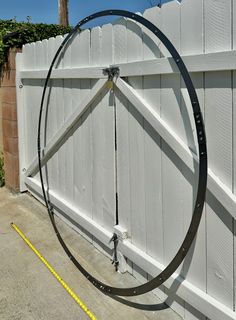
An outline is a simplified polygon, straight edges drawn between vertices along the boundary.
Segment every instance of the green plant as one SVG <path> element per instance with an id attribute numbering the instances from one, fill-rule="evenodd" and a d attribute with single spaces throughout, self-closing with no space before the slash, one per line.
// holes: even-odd
<path id="1" fill-rule="evenodd" d="M 0 187 L 3 187 L 5 184 L 5 179 L 4 164 L 4 158 L 2 153 L 1 152 L 0 161 Z"/>
<path id="2" fill-rule="evenodd" d="M 21 48 L 24 44 L 41 40 L 56 36 L 58 35 L 65 34 L 71 31 L 71 27 L 66 27 L 58 25 L 52 24 L 45 24 L 41 23 L 35 24 L 30 22 L 31 17 L 27 17 L 28 22 L 16 22 L 15 19 L 9 20 L 0 20 L 0 70 L 2 65 L 6 62 L 7 58 L 7 53 L 9 48 Z M 11 35 L 8 37 L 4 36 Z"/>

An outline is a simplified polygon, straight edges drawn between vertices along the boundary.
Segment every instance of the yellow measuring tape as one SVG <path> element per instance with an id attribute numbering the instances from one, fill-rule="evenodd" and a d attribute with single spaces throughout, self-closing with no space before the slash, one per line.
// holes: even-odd
<path id="1" fill-rule="evenodd" d="M 43 263 L 54 276 L 65 289 L 77 303 L 81 308 L 88 316 L 90 319 L 95 320 L 96 320 L 96 317 L 94 315 L 86 306 L 76 294 L 70 288 L 66 283 L 57 273 L 48 262 L 32 244 L 20 230 L 13 222 L 11 225 L 13 228 L 20 236 L 32 250 Z"/>

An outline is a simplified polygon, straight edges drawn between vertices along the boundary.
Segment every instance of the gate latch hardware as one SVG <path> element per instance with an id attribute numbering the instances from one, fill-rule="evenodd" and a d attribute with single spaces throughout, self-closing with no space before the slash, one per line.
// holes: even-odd
<path id="1" fill-rule="evenodd" d="M 117 255 L 118 238 L 118 236 L 114 233 L 112 237 L 109 242 L 110 244 L 113 240 L 114 244 L 114 249 L 112 261 L 112 264 L 114 264 L 116 272 L 117 270 L 118 272 L 118 267 L 119 263 Z"/>
<path id="2" fill-rule="evenodd" d="M 107 68 L 103 69 L 103 73 L 104 75 L 108 75 L 108 87 L 109 89 L 113 89 L 113 81 L 114 77 L 118 77 L 119 75 L 119 68 L 117 67 L 109 67 L 111 68 Z"/>

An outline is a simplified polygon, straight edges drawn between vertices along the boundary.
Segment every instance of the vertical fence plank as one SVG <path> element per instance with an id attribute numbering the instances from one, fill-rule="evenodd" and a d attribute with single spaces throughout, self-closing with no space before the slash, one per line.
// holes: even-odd
<path id="1" fill-rule="evenodd" d="M 163 208 L 163 221 L 164 243 L 164 264 L 167 265 L 174 256 L 183 240 L 184 232 L 184 213 L 182 164 L 166 143 L 162 140 L 162 176 L 163 190 L 162 194 Z M 181 100 L 180 91 L 181 79 L 179 74 L 171 74 L 161 76 L 161 116 L 182 139 L 185 139 L 186 135 L 183 123 L 180 106 Z M 176 1 L 170 2 L 162 6 L 161 11 L 161 29 L 180 53 L 180 4 Z M 167 302 L 179 314 L 184 318 L 184 302 L 176 296 L 177 287 L 174 281 L 168 293 Z M 161 51 L 164 56 L 170 55 L 165 47 L 161 44 Z M 178 269 L 179 274 L 183 272 L 182 264 Z"/>
<path id="2" fill-rule="evenodd" d="M 178 52 L 179 50 L 180 52 L 180 3 L 177 1 L 172 1 L 172 2 L 164 4 L 161 8 L 160 14 L 161 13 L 160 19 L 161 23 L 160 25 L 161 29 L 161 30 L 169 39 L 174 45 Z M 161 55 L 164 57 L 170 56 L 169 52 L 161 42 L 160 47 Z"/>
<path id="3" fill-rule="evenodd" d="M 227 72 L 210 72 L 206 74 L 206 116 L 207 130 L 209 149 L 209 165 L 212 171 L 231 189 L 232 185 L 232 100 L 231 77 L 231 72 L 225 71 Z"/>
<path id="4" fill-rule="evenodd" d="M 73 158 L 74 200 L 74 204 L 88 217 L 92 218 L 92 141 L 92 137 L 91 132 L 92 128 L 91 117 L 91 111 L 89 107 L 79 121 L 76 130 L 73 135 Z M 74 38 L 71 47 L 71 67 L 78 67 L 89 66 L 90 62 L 90 30 L 84 30 Z M 90 88 L 91 88 L 89 79 L 72 79 L 72 110 L 75 110 L 82 98 L 89 94 Z M 87 234 L 83 229 L 82 234 L 88 241 L 92 242 L 92 236 Z"/>
<path id="5" fill-rule="evenodd" d="M 117 64 L 127 62 L 127 37 L 126 28 L 127 20 L 124 18 L 116 20 L 113 24 L 113 26 L 114 32 L 113 30 L 114 36 L 114 62 Z"/>
<path id="6" fill-rule="evenodd" d="M 205 119 L 209 156 L 209 166 L 218 177 L 232 190 L 232 85 L 231 72 L 226 71 L 224 72 L 212 72 L 206 73 L 205 82 Z M 229 308 L 233 308 L 233 237 L 232 233 L 233 229 L 233 222 L 231 216 L 217 200 L 212 194 L 208 193 L 207 197 L 207 290 L 208 294 L 219 300 Z M 211 52 L 229 50 L 231 49 L 231 1 L 214 1 L 208 0 L 204 2 L 205 15 L 205 52 Z"/>
<path id="7" fill-rule="evenodd" d="M 55 97 L 56 104 L 54 116 L 53 121 L 55 121 L 55 129 L 57 132 L 62 125 L 63 125 L 64 121 L 64 94 L 63 96 L 64 80 L 62 79 L 55 79 L 53 83 L 54 83 Z M 65 183 L 65 147 L 63 144 L 57 152 L 58 158 L 58 173 L 57 171 L 58 179 L 57 186 L 55 190 L 58 194 L 60 197 L 64 197 L 64 192 L 63 187 Z M 59 47 L 63 40 L 63 36 L 57 36 L 55 39 L 55 43 L 57 48 Z M 57 64 L 57 68 L 59 69 L 63 68 L 63 53 L 61 53 L 60 58 Z"/>
<path id="8" fill-rule="evenodd" d="M 92 125 L 92 205 L 93 219 L 102 226 L 105 227 L 112 232 L 115 222 L 115 194 L 109 191 L 114 190 L 115 186 L 114 157 L 114 116 L 113 101 L 108 99 L 110 98 L 101 93 L 97 100 L 91 105 Z M 109 47 L 109 41 L 112 41 L 112 33 L 107 33 L 107 28 L 113 29 L 109 26 L 104 28 L 96 27 L 91 30 L 91 55 L 90 66 L 101 66 L 106 60 L 108 64 L 113 61 L 113 52 L 112 43 Z M 109 251 L 105 245 L 100 243 L 94 238 L 94 246 L 104 253 L 110 255 Z M 97 82 L 93 79 L 92 84 L 93 85 Z"/>
<path id="9" fill-rule="evenodd" d="M 205 20 L 204 18 L 205 24 L 205 53 L 212 52 L 232 50 L 231 49 L 231 0 L 205 0 L 204 2 Z"/>
<path id="10" fill-rule="evenodd" d="M 161 139 L 157 132 L 150 126 L 146 120 L 144 120 L 144 141 L 145 149 L 144 153 L 145 157 L 145 207 L 147 228 L 146 232 L 147 236 L 147 253 L 156 258 L 163 264 L 163 240 L 162 201 L 161 197 L 162 193 L 161 179 L 162 181 L 161 172 Z M 160 115 L 160 76 L 153 75 L 155 76 L 143 76 L 143 97 L 156 112 Z M 155 48 L 148 45 L 149 40 L 147 38 L 150 34 L 143 36 L 143 45 L 145 54 L 144 59 L 146 59 L 146 52 L 149 52 L 149 56 L 160 54 L 158 47 L 159 42 L 155 43 Z M 144 13 L 144 17 L 159 27 L 159 19 L 158 15 L 160 10 L 159 8 L 153 8 L 148 10 Z M 146 33 L 146 29 L 142 32 Z"/>
<path id="11" fill-rule="evenodd" d="M 144 26 L 143 31 L 143 44 L 144 42 L 143 51 L 143 60 L 147 60 L 152 59 L 159 58 L 161 57 L 160 48 L 161 43 L 159 39 L 150 31 L 146 28 Z M 159 28 L 160 28 L 161 22 L 160 8 L 158 7 L 154 7 L 149 9 L 147 9 L 142 16 L 151 22 Z"/>
<path id="12" fill-rule="evenodd" d="M 231 170 L 232 166 L 232 101 L 231 76 L 231 72 L 222 72 L 217 75 L 213 73 L 206 74 L 206 86 L 205 115 L 206 129 L 208 141 L 209 159 L 209 165 L 218 177 L 230 188 L 232 188 L 232 174 Z M 232 218 L 222 206 L 209 192 L 207 195 L 207 273 L 207 292 L 214 297 L 217 298 L 228 306 L 232 308 L 233 283 L 232 285 L 233 273 L 233 259 Z"/>
<path id="13" fill-rule="evenodd" d="M 50 80 L 45 101 L 45 108 L 48 107 L 47 112 L 46 135 L 47 133 L 46 141 L 48 141 L 56 134 L 57 130 L 57 114 L 56 91 L 56 84 L 55 80 Z M 58 157 L 58 152 L 47 162 L 48 187 L 53 190 L 57 190 L 58 184 L 58 170 L 59 166 Z M 58 43 L 56 42 L 56 38 L 50 38 L 48 45 L 48 61 L 52 61 L 53 58 L 58 47 Z"/>
<path id="14" fill-rule="evenodd" d="M 18 141 L 19 163 L 19 176 L 20 188 L 20 192 L 23 192 L 27 190 L 27 186 L 25 184 L 25 176 L 26 164 L 27 158 L 26 160 L 28 141 L 28 137 L 27 130 L 28 132 L 26 117 L 26 112 L 24 96 L 24 86 L 22 87 L 23 80 L 20 76 L 20 72 L 24 67 L 23 63 L 24 53 L 17 53 L 16 58 L 16 85 L 17 107 L 17 117 L 18 137 Z M 24 51 L 24 45 L 23 48 Z"/>
<path id="15" fill-rule="evenodd" d="M 36 45 L 35 47 L 35 58 L 34 56 L 35 61 L 35 65 L 34 70 L 41 69 L 47 69 L 48 67 L 48 40 L 41 41 L 35 43 L 38 45 L 36 49 Z M 37 129 L 35 130 L 38 126 L 38 121 L 40 105 L 44 84 L 44 80 L 37 80 L 38 82 L 35 87 L 35 91 L 33 94 L 38 103 L 37 104 L 37 112 L 35 109 L 35 115 L 33 115 L 34 121 L 34 131 L 33 137 L 35 146 L 35 157 L 37 154 Z M 47 131 L 46 124 L 47 126 L 46 119 L 46 114 L 47 108 L 45 102 L 43 109 L 41 127 L 41 146 L 42 150 L 46 145 Z M 43 176 L 45 182 L 47 178 L 46 166 L 43 170 Z M 39 180 L 39 174 L 38 174 L 34 177 Z M 49 109 L 50 107 L 50 99 L 49 101 Z"/>
<path id="16" fill-rule="evenodd" d="M 100 94 L 99 100 L 94 103 L 91 108 L 92 116 L 92 148 L 93 152 L 92 161 L 92 166 L 93 170 L 92 175 L 92 188 L 93 218 L 95 221 L 102 224 L 103 222 L 103 158 L 103 154 L 104 150 L 103 141 L 104 138 L 103 133 L 103 129 L 104 125 L 103 120 L 103 110 L 101 101 L 102 97 Z M 91 65 L 96 66 L 100 65 L 101 61 L 101 36 L 102 36 L 100 27 L 96 27 L 91 30 Z M 91 81 L 94 85 L 95 80 Z"/>
<path id="17" fill-rule="evenodd" d="M 203 0 L 196 1 L 190 0 L 184 0 L 181 4 L 180 8 L 181 10 L 181 53 L 184 55 L 199 54 L 203 53 L 204 30 L 203 27 Z"/>
<path id="18" fill-rule="evenodd" d="M 200 54 L 204 52 L 204 40 L 203 9 L 203 0 L 196 1 L 186 0 L 181 3 L 181 55 L 196 54 Z M 186 278 L 192 283 L 205 292 L 206 292 L 206 243 L 205 208 L 204 206 L 202 218 L 196 239 L 184 261 L 183 272 Z M 185 204 L 184 207 L 184 212 L 185 234 L 190 223 L 190 222 L 196 197 L 196 190 L 198 178 L 198 166 L 194 166 L 194 175 L 190 174 L 189 169 L 183 166 L 184 183 L 183 188 L 185 196 L 183 200 Z M 197 145 L 196 133 L 191 104 L 189 96 L 187 92 L 186 87 L 182 79 L 181 88 L 181 107 L 183 119 L 184 119 L 187 142 L 190 149 L 197 153 Z M 204 77 L 203 73 L 190 74 L 196 90 L 203 115 L 204 115 Z M 203 320 L 207 318 L 189 305 L 190 304 L 185 303 L 185 320 L 192 320 L 199 319 Z"/>
<path id="19" fill-rule="evenodd" d="M 114 96 L 113 89 L 109 89 L 111 90 L 102 98 L 103 126 L 103 185 L 103 208 L 102 206 L 103 214 L 103 224 L 106 228 L 112 232 L 114 226 L 116 222 L 116 180 L 115 157 L 115 124 L 114 101 Z M 113 36 L 113 27 L 110 23 L 102 27 L 101 50 L 101 65 L 108 66 L 113 64 L 114 59 Z"/>
<path id="20" fill-rule="evenodd" d="M 38 89 L 34 86 L 32 86 L 32 81 L 31 81 L 27 79 L 23 81 L 24 86 L 24 90 L 25 114 L 26 118 L 27 136 L 26 157 L 26 166 L 30 165 L 33 160 L 33 157 L 35 157 L 36 147 L 36 139 L 35 142 L 35 147 L 34 144 L 34 135 L 33 131 L 34 131 L 33 121 L 35 121 L 34 112 L 31 110 L 35 109 L 38 102 L 34 99 L 35 88 Z M 35 46 L 37 47 L 36 43 L 32 45 L 26 44 L 23 49 L 23 65 L 25 70 L 33 70 L 35 66 Z M 36 84 L 41 83 L 38 81 L 36 81 Z"/>
<path id="21" fill-rule="evenodd" d="M 143 128 L 144 124 L 144 117 L 136 110 L 135 106 L 128 102 L 128 111 L 129 151 L 130 184 L 130 209 L 131 231 L 131 242 L 136 246 L 140 248 L 144 251 L 146 251 L 146 227 L 145 204 L 145 191 L 144 152 L 144 132 Z M 127 22 L 127 61 L 130 62 L 143 60 L 142 29 L 140 25 L 128 19 Z M 132 87 L 142 96 L 143 94 L 143 77 L 129 77 L 127 80 Z M 147 280 L 147 274 L 133 263 L 133 274 L 142 282 Z"/>
<path id="22" fill-rule="evenodd" d="M 155 258 L 161 263 L 163 263 L 163 225 L 162 202 L 162 189 L 161 144 L 161 139 L 157 132 L 148 123 L 144 118 L 144 143 L 145 189 L 145 205 L 146 227 L 146 237 L 147 245 L 146 250 L 149 255 Z M 156 112 L 160 115 L 160 99 L 161 95 L 160 90 L 160 75 L 143 76 L 143 97 Z M 143 30 L 143 60 L 157 58 L 161 56 L 159 48 L 160 46 L 160 41 L 144 27 Z M 160 8 L 156 7 L 146 10 L 144 13 L 144 17 L 160 28 Z M 155 292 L 161 299 L 165 298 L 163 292 L 158 288 Z"/>
<path id="23" fill-rule="evenodd" d="M 233 81 L 232 87 L 233 89 L 233 193 L 236 194 L 236 138 L 235 140 L 236 134 L 236 71 L 232 71 L 233 77 L 232 81 Z M 236 51 L 236 6 L 234 1 L 232 1 L 232 23 L 233 21 L 232 30 L 232 49 Z M 234 253 L 233 257 L 234 267 L 234 275 L 236 274 L 236 221 L 234 218 L 234 223 L 233 227 L 234 231 Z M 236 311 L 236 277 L 234 276 L 234 311 Z"/>
<path id="24" fill-rule="evenodd" d="M 64 144 L 65 152 L 65 163 L 64 167 L 65 173 L 65 181 L 63 190 L 65 198 L 70 202 L 73 202 L 73 193 L 74 189 L 73 185 L 74 167 L 73 160 L 74 155 L 73 144 L 73 136 L 70 136 Z M 63 83 L 64 87 L 63 91 L 64 99 L 64 122 L 72 113 L 72 98 L 71 100 L 72 92 L 72 79 L 64 79 Z M 74 38 L 67 45 L 63 54 L 63 68 L 71 68 L 72 65 L 71 60 L 71 55 L 72 45 Z"/>
<path id="25" fill-rule="evenodd" d="M 143 117 L 136 111 L 135 106 L 129 103 L 128 125 L 129 127 L 129 150 L 130 172 L 130 186 L 131 208 L 130 215 L 131 213 L 131 242 L 138 246 L 143 250 L 146 251 L 146 238 L 145 231 L 146 227 L 145 214 L 145 201 L 144 178 L 144 146 L 143 123 Z M 139 25 L 127 19 L 127 55 L 128 61 L 142 60 L 142 30 Z M 142 95 L 142 77 L 129 77 L 128 82 Z"/>
<path id="26" fill-rule="evenodd" d="M 54 116 L 55 100 L 54 98 L 55 96 L 53 88 L 53 80 L 49 80 L 48 88 L 46 92 L 46 97 L 44 105 L 45 119 L 44 125 L 45 135 L 45 144 L 47 144 L 55 133 L 54 124 L 53 120 L 52 119 Z M 50 188 L 56 185 L 57 176 L 56 174 L 56 178 L 53 174 L 53 170 L 58 166 L 57 162 L 58 160 L 58 156 L 54 155 L 47 163 L 45 167 L 46 173 L 46 177 L 49 188 Z M 54 51 L 55 45 L 55 38 L 50 38 L 48 42 L 48 60 L 51 64 L 51 62 L 55 53 Z"/>

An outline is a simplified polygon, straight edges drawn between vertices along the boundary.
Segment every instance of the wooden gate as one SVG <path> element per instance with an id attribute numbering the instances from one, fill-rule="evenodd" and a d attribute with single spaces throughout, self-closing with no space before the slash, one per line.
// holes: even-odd
<path id="1" fill-rule="evenodd" d="M 121 265 L 143 282 L 157 274 L 171 261 L 182 241 L 190 222 L 195 200 L 198 168 L 194 122 L 187 90 L 174 64 L 167 51 L 150 32 L 130 20 L 120 19 L 111 24 L 83 31 L 69 44 L 52 75 L 48 96 L 48 112 L 44 111 L 45 128 L 42 140 L 45 144 L 43 162 L 46 166 L 45 178 L 48 182 L 50 198 L 59 215 L 68 221 L 96 246 L 103 249 L 112 248 L 109 242 L 114 231 L 120 235 L 119 256 L 126 265 Z M 225 49 L 214 47 L 212 31 L 206 17 L 212 18 L 212 12 L 208 2 L 188 0 L 182 3 L 170 2 L 161 8 L 155 8 L 145 11 L 144 16 L 159 27 L 170 39 L 182 55 L 194 82 L 205 118 L 210 155 L 207 198 L 203 217 L 196 241 L 184 262 L 178 270 L 156 293 L 169 304 L 185 319 L 235 319 L 234 254 L 234 223 L 236 198 L 232 189 L 233 177 L 233 99 L 231 92 L 234 85 L 235 53 L 224 43 Z M 41 195 L 37 159 L 37 120 L 43 85 L 50 62 L 64 37 L 59 37 L 23 46 L 23 53 L 17 56 L 18 111 L 20 150 L 21 190 L 28 190 L 40 199 Z M 112 89 L 103 70 L 112 66 L 119 66 L 120 73 Z M 222 11 L 226 21 L 228 12 Z M 222 10 L 220 5 L 214 9 Z"/>

